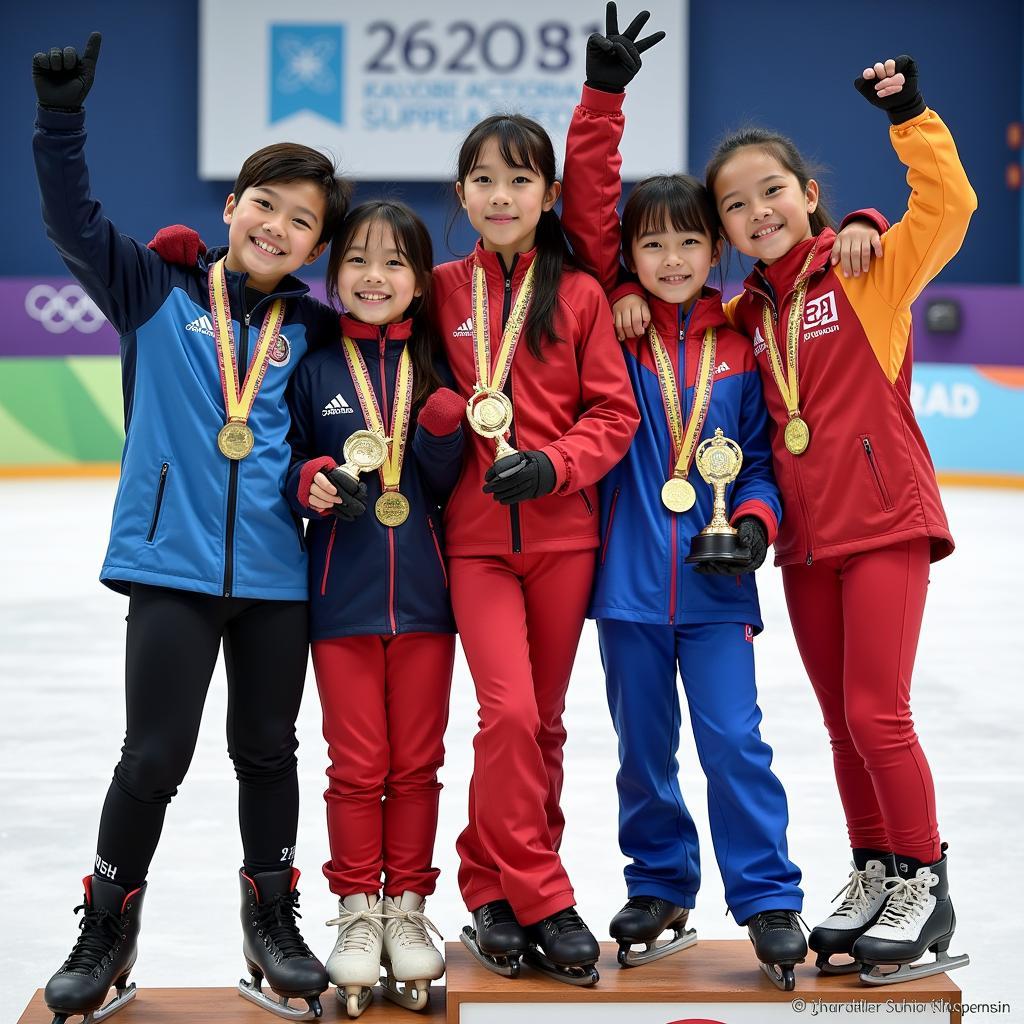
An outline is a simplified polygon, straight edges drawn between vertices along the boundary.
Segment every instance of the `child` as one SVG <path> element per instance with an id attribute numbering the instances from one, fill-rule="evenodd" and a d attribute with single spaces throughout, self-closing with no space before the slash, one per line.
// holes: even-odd
<path id="1" fill-rule="evenodd" d="M 331 762 L 326 796 L 331 857 L 324 870 L 339 903 L 338 938 L 326 969 L 354 1018 L 367 1006 L 383 960 L 388 977 L 384 995 L 413 1010 L 426 1007 L 430 981 L 444 973 L 444 961 L 429 939 L 423 901 L 434 889 L 438 871 L 430 866 L 437 820 L 441 768 L 455 645 L 438 511 L 453 486 L 461 465 L 464 400 L 442 385 L 434 360 L 440 347 L 429 317 L 432 252 L 428 230 L 409 208 L 400 203 L 373 201 L 352 209 L 331 246 L 327 290 L 348 310 L 341 318 L 341 343 L 308 356 L 295 374 L 291 396 L 293 462 L 285 490 L 298 514 L 309 518 L 312 651 Z M 391 437 L 388 462 L 361 481 L 337 467 L 347 438 L 366 428 Z"/>
<path id="2" fill-rule="evenodd" d="M 260 991 L 263 976 L 282 998 L 303 998 L 317 1014 L 327 973 L 302 940 L 296 922 L 298 872 L 293 866 L 298 810 L 294 725 L 302 694 L 307 656 L 307 571 L 301 531 L 281 490 L 288 466 L 285 384 L 315 333 L 333 329 L 292 272 L 316 259 L 347 208 L 348 188 L 322 153 L 295 145 L 269 146 L 246 159 L 224 210 L 229 243 L 198 268 L 170 266 L 109 223 L 88 191 L 83 103 L 94 77 L 101 36 L 92 34 L 81 59 L 72 47 L 34 56 L 33 75 L 39 104 L 33 145 L 47 231 L 69 268 L 121 335 L 127 437 L 102 582 L 130 596 L 126 666 L 127 734 L 102 813 L 94 873 L 85 879 L 84 921 L 72 953 L 46 987 L 45 1000 L 58 1019 L 99 1009 L 111 984 L 118 990 L 107 1014 L 133 998 L 126 981 L 134 964 L 147 871 L 158 841 L 167 805 L 184 777 L 195 746 L 203 704 L 223 639 L 229 691 L 228 746 L 239 782 L 239 817 L 245 859 L 240 875 L 244 952 L 253 983 L 241 983 L 243 994 L 273 1010 L 281 1005 Z"/>
<path id="3" fill-rule="evenodd" d="M 752 637 L 763 630 L 754 576 L 776 534 L 782 510 L 771 470 L 767 412 L 750 343 L 727 325 L 719 293 L 705 284 L 721 254 L 720 225 L 709 195 L 698 180 L 681 174 L 650 177 L 635 186 L 619 219 L 623 90 L 640 66 L 640 54 L 665 34 L 637 41 L 646 11 L 619 35 L 614 4 L 609 4 L 607 34 L 592 36 L 587 47 L 587 83 L 568 132 L 564 223 L 577 255 L 596 269 L 609 292 L 616 286 L 620 248 L 629 270 L 637 274 L 653 319 L 647 335 L 625 344 L 626 362 L 641 415 L 641 426 L 626 456 L 601 482 L 602 542 L 590 615 L 596 617 L 609 704 L 619 741 L 619 840 L 630 862 L 625 871 L 629 900 L 609 925 L 623 966 L 643 964 L 688 947 L 696 938 L 685 926 L 700 883 L 698 835 L 679 788 L 677 754 L 681 716 L 676 677 L 681 674 L 700 761 L 707 777 L 711 830 L 730 913 L 747 927 L 766 972 L 781 988 L 794 988 L 793 964 L 804 961 L 807 950 L 797 915 L 801 909 L 800 871 L 787 856 L 787 796 L 771 769 L 772 749 L 760 738 Z M 748 557 L 736 563 L 686 564 L 693 538 L 712 518 L 713 490 L 697 473 L 692 457 L 701 438 L 712 438 L 717 427 L 740 445 L 743 469 L 730 489 L 731 520 Z M 689 501 L 676 503 L 664 488 L 688 486 Z M 658 947 L 655 941 L 668 928 L 675 938 Z M 629 950 L 633 943 L 647 944 L 642 954 Z M 587 200 L 599 195 L 597 211 Z"/>
<path id="4" fill-rule="evenodd" d="M 841 908 L 810 934 L 820 968 L 828 971 L 832 954 L 850 954 L 864 981 L 887 983 L 944 971 L 967 961 L 946 956 L 956 923 L 948 891 L 945 845 L 939 841 L 932 777 L 914 730 L 909 705 L 910 680 L 931 564 L 954 549 L 931 460 L 910 404 L 911 303 L 959 249 L 977 202 L 947 127 L 920 97 L 915 61 L 905 56 L 866 68 L 855 87 L 891 119 L 890 141 L 907 170 L 912 191 L 906 215 L 883 236 L 884 257 L 863 274 L 843 278 L 828 263 L 834 234 L 819 200 L 819 188 L 790 140 L 766 131 L 742 133 L 723 142 L 710 161 L 706 175 L 728 238 L 737 249 L 758 261 L 729 310 L 730 319 L 753 340 L 772 420 L 775 471 L 788 512 L 775 546 L 797 643 L 825 717 L 853 852 L 854 870 Z M 928 949 L 937 953 L 935 964 L 910 968 Z M 898 971 L 882 976 L 879 964 L 900 964 Z"/>
<path id="5" fill-rule="evenodd" d="M 572 266 L 554 205 L 560 192 L 551 140 L 537 123 L 520 115 L 488 117 L 470 131 L 459 152 L 456 194 L 481 238 L 470 257 L 435 268 L 433 309 L 460 393 L 470 399 L 477 425 L 491 436 L 469 435 L 464 469 L 445 512 L 453 609 L 481 706 L 467 827 L 458 840 L 461 890 L 474 919 L 462 938 L 486 967 L 514 977 L 521 954 L 557 978 L 577 984 L 594 984 L 599 946 L 574 909 L 575 897 L 557 852 L 565 823 L 560 808 L 564 699 L 589 596 L 598 541 L 595 484 L 626 452 L 639 421 L 607 305 L 598 283 Z M 495 459 L 502 433 L 517 452 Z"/>

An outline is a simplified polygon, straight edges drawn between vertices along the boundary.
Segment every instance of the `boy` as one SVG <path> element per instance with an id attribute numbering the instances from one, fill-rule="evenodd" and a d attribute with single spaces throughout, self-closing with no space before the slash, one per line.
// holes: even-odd
<path id="1" fill-rule="evenodd" d="M 330 338 L 337 329 L 332 314 L 306 295 L 307 287 L 290 274 L 318 258 L 347 209 L 350 190 L 327 157 L 302 145 L 269 145 L 246 159 L 224 210 L 229 245 L 191 267 L 169 266 L 133 239 L 118 233 L 88 192 L 83 102 L 93 82 L 101 38 L 93 33 L 81 58 L 72 47 L 34 55 L 33 76 L 39 103 L 33 144 L 46 230 L 66 264 L 121 335 L 126 439 L 102 583 L 130 596 L 126 662 L 127 734 L 102 811 L 94 873 L 86 879 L 82 932 L 70 956 L 46 987 L 45 998 L 57 1021 L 98 1009 L 112 983 L 118 993 L 105 1012 L 120 1008 L 135 994 L 126 981 L 135 961 L 146 874 L 158 841 L 166 808 L 189 766 L 218 650 L 223 639 L 229 691 L 228 746 L 239 782 L 239 817 L 245 862 L 240 873 L 244 950 L 253 983 L 240 983 L 244 995 L 278 1013 L 286 1008 L 260 992 L 263 975 L 281 999 L 304 998 L 319 1017 L 319 996 L 327 987 L 326 971 L 302 941 L 295 919 L 298 871 L 292 867 L 298 814 L 295 725 L 307 662 L 307 568 L 302 531 L 281 491 L 289 463 L 284 386 L 314 337 Z"/>

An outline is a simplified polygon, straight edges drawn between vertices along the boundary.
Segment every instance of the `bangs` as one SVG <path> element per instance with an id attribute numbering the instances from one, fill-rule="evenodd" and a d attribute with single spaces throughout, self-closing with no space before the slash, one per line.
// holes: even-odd
<path id="1" fill-rule="evenodd" d="M 674 175 L 650 178 L 638 183 L 627 202 L 627 210 L 632 206 L 630 241 L 647 234 L 660 233 L 672 230 L 683 233 L 703 234 L 713 241 L 717 238 L 719 230 L 717 218 L 704 187 L 694 179 Z"/>
<path id="2" fill-rule="evenodd" d="M 470 134 L 460 154 L 460 180 L 464 180 L 477 164 L 484 146 L 492 139 L 496 140 L 500 156 L 508 167 L 527 169 L 540 176 L 548 178 L 542 164 L 548 162 L 543 159 L 546 140 L 541 140 L 526 118 L 496 115 L 480 123 Z"/>

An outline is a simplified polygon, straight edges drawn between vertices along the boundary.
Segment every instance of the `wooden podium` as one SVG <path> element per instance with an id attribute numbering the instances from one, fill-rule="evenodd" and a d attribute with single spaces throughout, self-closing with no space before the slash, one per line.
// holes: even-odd
<path id="1" fill-rule="evenodd" d="M 822 976 L 810 962 L 796 968 L 797 989 L 790 993 L 779 991 L 759 969 L 749 941 L 708 940 L 675 955 L 639 968 L 619 969 L 615 944 L 602 945 L 601 980 L 593 989 L 578 988 L 547 978 L 524 965 L 518 979 L 505 979 L 482 968 L 459 941 L 446 943 L 447 987 L 433 986 L 428 1010 L 417 1015 L 385 1001 L 379 993 L 359 1020 L 374 1024 L 415 1024 L 416 1020 L 450 1024 L 674 1024 L 798 1024 L 801 1020 L 841 1021 L 845 1024 L 883 1024 L 887 1019 L 905 1024 L 961 1024 L 959 987 L 944 974 L 891 986 L 867 986 L 855 976 Z M 134 1001 L 110 1019 L 112 1024 L 268 1024 L 279 1019 L 239 997 L 235 988 L 211 989 L 141 989 Z M 49 1024 L 50 1018 L 38 991 L 18 1024 Z M 324 1022 L 349 1020 L 332 991 L 323 995 Z"/>

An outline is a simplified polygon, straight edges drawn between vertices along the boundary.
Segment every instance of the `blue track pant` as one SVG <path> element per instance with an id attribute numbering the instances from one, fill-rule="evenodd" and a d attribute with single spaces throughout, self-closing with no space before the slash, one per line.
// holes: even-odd
<path id="1" fill-rule="evenodd" d="M 730 911 L 739 924 L 763 909 L 802 909 L 801 871 L 788 859 L 786 835 L 788 812 L 784 788 L 771 770 L 772 749 L 760 738 L 753 651 L 744 624 L 724 623 L 673 626 L 600 619 L 598 629 L 609 704 L 619 741 L 620 770 L 617 776 L 620 848 L 631 861 L 625 870 L 629 896 L 653 895 L 693 908 L 700 880 L 698 837 L 679 788 L 677 755 L 681 718 L 676 665 L 683 681 L 699 758 L 707 780 L 711 833 Z"/>

